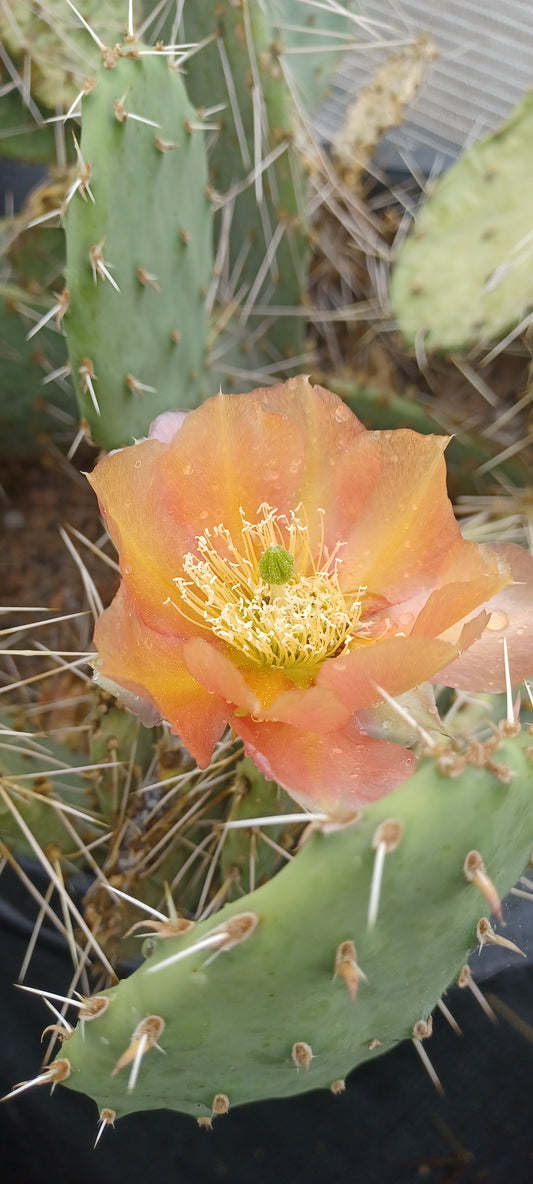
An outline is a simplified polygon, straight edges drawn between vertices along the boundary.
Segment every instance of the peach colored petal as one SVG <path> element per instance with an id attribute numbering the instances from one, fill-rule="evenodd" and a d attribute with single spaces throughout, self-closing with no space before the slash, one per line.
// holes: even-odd
<path id="1" fill-rule="evenodd" d="M 260 718 L 264 720 L 282 722 L 311 731 L 324 732 L 335 731 L 346 723 L 351 714 L 350 710 L 335 693 L 327 688 L 316 685 L 307 689 L 297 689 L 285 691 L 276 697 L 270 707 L 261 711 Z"/>
<path id="2" fill-rule="evenodd" d="M 147 440 L 104 457 L 88 478 L 98 498 L 110 534 L 118 550 L 122 576 L 145 621 L 154 628 L 171 632 L 179 636 L 188 636 L 197 631 L 167 600 L 175 597 L 176 589 L 173 578 L 182 573 L 181 559 L 194 543 L 194 536 L 190 529 L 176 524 L 160 475 L 161 459 L 169 447 L 156 440 Z"/>
<path id="3" fill-rule="evenodd" d="M 432 593 L 416 620 L 410 633 L 410 637 L 435 637 L 456 625 L 481 606 L 494 594 L 494 589 L 499 590 L 503 585 L 508 583 L 507 575 L 501 577 L 488 575 L 483 579 L 458 583 L 450 583 Z"/>
<path id="4" fill-rule="evenodd" d="M 430 594 L 449 583 L 480 581 L 478 604 L 500 589 L 505 582 L 504 573 L 493 552 L 462 539 L 446 489 L 446 474 L 443 452 L 447 442 L 445 437 L 425 436 L 406 430 L 389 432 L 369 432 L 358 437 L 352 444 L 353 470 L 346 496 L 349 505 L 356 507 L 351 524 L 346 524 L 345 544 L 340 551 L 339 579 L 343 588 L 354 591 L 365 586 L 369 600 L 384 598 L 385 604 L 380 615 L 397 623 L 407 632 Z M 424 635 L 433 636 L 441 629 L 424 628 Z M 443 607 L 447 598 L 445 592 L 440 603 Z"/>
<path id="5" fill-rule="evenodd" d="M 95 643 L 99 653 L 98 670 L 102 675 L 151 703 L 163 718 L 167 720 L 202 768 L 208 764 L 215 744 L 222 734 L 230 713 L 224 700 L 218 696 L 212 695 L 191 676 L 183 661 L 181 639 L 163 635 L 149 628 L 137 612 L 134 602 L 123 583 L 112 603 L 97 621 L 95 629 Z"/>
<path id="6" fill-rule="evenodd" d="M 503 638 L 507 640 L 512 685 L 516 686 L 525 679 L 533 675 L 533 558 L 527 551 L 516 545 L 504 544 L 491 548 L 509 567 L 514 581 L 487 602 L 485 607 L 491 615 L 487 627 L 480 638 L 459 658 L 439 672 L 436 682 L 462 690 L 490 693 L 500 692 L 505 689 L 505 678 Z"/>
<path id="7" fill-rule="evenodd" d="M 458 652 L 458 647 L 437 639 L 404 637 L 395 637 L 384 641 L 360 646 L 348 653 L 325 663 L 317 676 L 317 685 L 331 689 L 351 712 L 371 706 L 381 700 L 376 688 L 376 684 L 382 686 L 392 697 L 401 694 L 432 678 Z"/>
<path id="8" fill-rule="evenodd" d="M 293 688 L 294 682 L 282 667 L 259 667 L 241 660 L 239 665 L 248 685 L 258 698 L 263 709 L 267 709 L 282 692 Z"/>
<path id="9" fill-rule="evenodd" d="M 253 715 L 257 715 L 262 707 L 260 701 L 248 685 L 243 675 L 234 663 L 213 644 L 206 640 L 198 637 L 185 642 L 183 646 L 183 658 L 189 672 L 211 694 L 217 695 L 225 701 Z"/>
<path id="10" fill-rule="evenodd" d="M 178 521 L 192 523 L 196 534 L 222 522 L 237 540 L 241 527 L 240 507 L 250 521 L 257 521 L 259 506 L 265 501 L 282 514 L 295 510 L 300 502 L 304 504 L 312 538 L 317 542 L 322 530 L 322 516 L 317 513 L 317 506 L 334 512 L 339 484 L 346 483 L 346 456 L 353 439 L 367 433 L 355 416 L 338 397 L 319 387 L 312 386 L 306 377 L 297 377 L 277 386 L 259 389 L 250 394 L 219 394 L 188 415 L 170 445 L 161 467 L 166 489 L 172 489 L 173 511 Z"/>
<path id="11" fill-rule="evenodd" d="M 425 588 L 429 592 L 437 585 L 439 572 L 450 548 L 456 544 L 460 534 L 446 490 L 446 473 L 443 453 L 447 442 L 446 437 L 424 436 L 407 430 L 368 432 L 358 437 L 351 447 L 352 470 L 346 482 L 343 501 L 353 508 L 350 522 L 341 507 L 346 543 L 340 553 L 339 577 L 344 588 L 354 590 L 364 585 L 370 594 L 384 597 L 391 603 L 405 601 Z"/>
<path id="12" fill-rule="evenodd" d="M 256 722 L 240 718 L 233 721 L 234 728 L 242 738 L 247 752 L 261 771 L 269 778 L 278 781 L 304 808 L 326 812 L 334 821 L 345 821 L 358 808 L 385 795 L 407 778 L 417 763 L 412 753 L 400 746 L 383 740 L 375 740 L 360 732 L 355 721 L 351 719 L 344 728 L 327 736 L 285 724 Z"/>

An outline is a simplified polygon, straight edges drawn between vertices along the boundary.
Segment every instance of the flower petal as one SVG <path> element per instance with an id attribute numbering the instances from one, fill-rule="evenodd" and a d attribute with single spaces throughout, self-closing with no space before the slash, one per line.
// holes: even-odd
<path id="1" fill-rule="evenodd" d="M 346 723 L 352 712 L 334 692 L 325 687 L 315 685 L 307 689 L 296 689 L 284 691 L 276 697 L 271 706 L 261 711 L 260 716 L 262 720 L 281 722 L 312 731 L 327 732 L 335 731 Z"/>
<path id="2" fill-rule="evenodd" d="M 251 394 L 219 394 L 188 415 L 172 441 L 161 466 L 167 488 L 173 490 L 173 512 L 177 521 L 191 523 L 195 534 L 223 523 L 237 541 L 241 531 L 241 507 L 249 521 L 257 521 L 259 506 L 265 502 L 284 515 L 303 502 L 308 519 L 311 536 L 317 544 L 322 531 L 322 516 L 316 509 L 336 505 L 339 474 L 345 471 L 344 458 L 351 441 L 366 431 L 340 398 L 321 388 L 312 386 L 306 377 L 299 376 L 277 386 L 257 389 Z"/>
<path id="3" fill-rule="evenodd" d="M 508 565 L 513 581 L 483 606 L 491 615 L 487 626 L 481 637 L 470 646 L 466 652 L 439 672 L 436 682 L 462 690 L 477 692 L 496 693 L 505 690 L 505 674 L 503 638 L 507 641 L 512 686 L 515 686 L 533 674 L 533 557 L 524 549 L 516 545 L 504 544 L 489 548 Z"/>
<path id="4" fill-rule="evenodd" d="M 474 613 L 478 612 L 487 600 L 487 595 L 484 595 L 495 581 L 487 580 L 472 581 L 467 583 L 451 583 L 431 594 L 416 621 L 410 633 L 410 638 L 441 636 L 444 640 L 453 642 L 460 636 L 463 624 Z"/>
<path id="5" fill-rule="evenodd" d="M 346 497 L 350 505 L 356 507 L 340 556 L 339 577 L 342 587 L 354 591 L 360 586 L 365 587 L 369 597 L 384 597 L 389 606 L 402 605 L 415 597 L 415 606 L 420 607 L 431 593 L 451 582 L 480 581 L 479 604 L 504 586 L 504 568 L 491 550 L 466 541 L 461 536 L 446 489 L 446 473 L 443 453 L 447 442 L 445 437 L 423 436 L 409 430 L 369 432 L 358 437 L 352 445 L 353 471 Z M 436 635 L 432 629 L 426 629 L 425 635 Z"/>
<path id="6" fill-rule="evenodd" d="M 243 740 L 246 751 L 267 778 L 278 781 L 304 808 L 325 812 L 335 821 L 345 821 L 360 807 L 383 796 L 405 780 L 416 766 L 416 759 L 412 753 L 398 745 L 369 737 L 358 729 L 356 721 L 350 720 L 344 728 L 327 736 L 285 724 L 254 722 L 248 719 L 238 718 L 233 721 L 233 726 Z"/>
<path id="7" fill-rule="evenodd" d="M 168 446 L 157 440 L 147 440 L 104 457 L 88 478 L 98 497 L 108 530 L 119 552 L 122 577 L 142 616 L 149 626 L 184 637 L 198 631 L 169 602 L 176 592 L 174 576 L 182 574 L 181 558 L 194 543 L 194 533 L 176 523 L 172 514 L 172 502 L 161 479 L 160 465 Z"/>
<path id="8" fill-rule="evenodd" d="M 243 675 L 234 663 L 213 644 L 206 640 L 198 637 L 185 642 L 183 648 L 183 657 L 189 673 L 211 694 L 215 694 L 227 702 L 253 715 L 257 715 L 262 707 L 260 701 L 248 685 Z"/>
<path id="9" fill-rule="evenodd" d="M 140 616 L 123 583 L 113 602 L 97 621 L 95 629 L 95 643 L 99 652 L 98 674 L 122 687 L 152 704 L 158 713 L 167 720 L 197 761 L 200 767 L 205 767 L 209 762 L 215 744 L 222 734 L 230 714 L 226 702 L 221 697 L 212 695 L 191 676 L 183 660 L 181 639 L 163 635 L 149 628 Z"/>
<path id="10" fill-rule="evenodd" d="M 375 685 L 382 686 L 392 696 L 400 695 L 435 676 L 457 651 L 457 646 L 438 639 L 403 637 L 396 637 L 379 642 L 359 646 L 348 653 L 325 663 L 317 676 L 317 685 L 331 689 L 352 712 L 371 706 L 381 699 Z"/>

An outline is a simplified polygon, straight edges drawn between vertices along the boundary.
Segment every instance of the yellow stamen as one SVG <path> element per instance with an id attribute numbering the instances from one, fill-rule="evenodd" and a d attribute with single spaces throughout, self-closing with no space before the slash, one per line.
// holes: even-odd
<path id="1" fill-rule="evenodd" d="M 353 640 L 361 615 L 361 599 L 365 589 L 359 588 L 357 594 L 344 593 L 339 585 L 337 547 L 331 555 L 326 555 L 321 541 L 316 562 L 311 550 L 308 525 L 298 514 L 301 508 L 287 516 L 279 514 L 266 502 L 258 508 L 262 518 L 256 523 L 248 522 L 241 508 L 241 530 L 238 548 L 227 528 L 220 524 L 197 538 L 198 557 L 189 552 L 182 561 L 185 575 L 174 578 L 181 599 L 174 605 L 182 615 L 206 628 L 257 664 L 281 667 L 315 664 L 347 650 Z M 294 575 L 284 583 L 275 586 L 262 580 L 259 564 L 266 551 L 275 547 L 294 559 Z"/>

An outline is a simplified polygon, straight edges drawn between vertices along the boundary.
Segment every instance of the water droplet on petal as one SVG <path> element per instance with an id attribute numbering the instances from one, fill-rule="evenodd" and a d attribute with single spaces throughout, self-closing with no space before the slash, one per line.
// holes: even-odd
<path id="1" fill-rule="evenodd" d="M 192 465 L 188 464 L 187 464 L 183 467 L 183 471 L 184 475 L 190 475 L 192 474 L 194 470 Z"/>
<path id="2" fill-rule="evenodd" d="M 339 422 L 344 422 L 348 420 L 351 415 L 350 409 L 347 407 L 342 405 L 338 406 L 334 414 L 335 420 Z"/>
<path id="3" fill-rule="evenodd" d="M 208 511 L 206 510 L 201 510 L 199 514 L 199 518 L 203 521 L 205 521 L 208 517 Z"/>
<path id="4" fill-rule="evenodd" d="M 134 464 L 134 466 L 137 470 L 138 469 L 142 467 L 142 463 L 140 459 L 137 459 Z"/>
<path id="5" fill-rule="evenodd" d="M 509 616 L 502 610 L 494 610 L 491 614 L 489 621 L 487 625 L 487 629 L 495 632 L 503 630 L 507 628 L 509 624 Z"/>

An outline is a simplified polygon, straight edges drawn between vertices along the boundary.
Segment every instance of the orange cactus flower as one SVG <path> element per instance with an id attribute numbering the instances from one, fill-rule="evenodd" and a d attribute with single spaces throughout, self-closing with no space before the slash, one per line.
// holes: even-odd
<path id="1" fill-rule="evenodd" d="M 153 437 L 105 457 L 90 478 L 119 554 L 122 582 L 115 599 L 96 624 L 96 679 L 113 687 L 144 719 L 165 718 L 203 768 L 228 723 L 263 772 L 283 785 L 299 803 L 343 820 L 362 804 L 380 797 L 408 776 L 416 757 L 403 745 L 368 735 L 368 720 L 384 695 L 399 696 L 449 672 L 450 686 L 466 685 L 469 651 L 474 655 L 472 678 L 476 689 L 504 688 L 502 637 L 513 624 L 504 607 L 493 613 L 489 601 L 512 590 L 514 560 L 528 567 L 519 574 L 530 611 L 533 600 L 533 560 L 517 546 L 504 553 L 463 540 L 447 496 L 443 452 L 448 440 L 409 431 L 367 431 L 338 397 L 300 377 L 274 387 L 238 395 L 220 394 L 189 414 L 167 413 L 156 422 Z M 513 677 L 520 680 L 533 670 L 533 641 L 511 653 Z M 489 636 L 490 687 L 481 687 L 485 635 Z"/>

